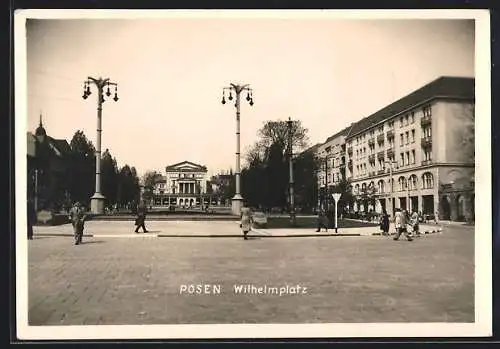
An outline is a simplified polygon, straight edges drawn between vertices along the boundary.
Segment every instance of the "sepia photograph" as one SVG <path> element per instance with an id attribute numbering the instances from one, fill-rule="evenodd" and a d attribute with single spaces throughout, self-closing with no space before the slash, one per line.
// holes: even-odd
<path id="1" fill-rule="evenodd" d="M 489 13 L 481 10 L 334 11 L 245 11 L 23 10 L 15 13 L 16 280 L 16 325 L 19 339 L 133 339 L 431 337 L 490 336 L 492 330 L 491 249 L 490 40 Z"/>

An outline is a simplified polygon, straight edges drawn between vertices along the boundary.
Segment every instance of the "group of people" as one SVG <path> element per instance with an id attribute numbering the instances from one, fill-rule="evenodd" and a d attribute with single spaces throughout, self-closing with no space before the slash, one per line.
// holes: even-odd
<path id="1" fill-rule="evenodd" d="M 414 211 L 411 216 L 409 214 L 407 210 L 396 209 L 394 216 L 394 224 L 396 233 L 393 239 L 398 241 L 403 233 L 409 242 L 413 240 L 413 235 L 418 236 L 420 235 L 419 224 L 422 216 L 421 213 Z M 382 235 L 389 236 L 390 222 L 390 218 L 385 209 L 384 208 L 380 221 L 380 230 L 382 231 Z"/>
<path id="2" fill-rule="evenodd" d="M 413 235 L 420 236 L 419 225 L 422 218 L 422 214 L 418 212 L 413 212 L 411 217 L 407 210 L 395 209 L 394 222 L 396 233 L 394 240 L 398 240 L 404 234 L 409 241 L 413 241 Z M 386 210 L 384 209 L 380 218 L 380 230 L 382 231 L 382 235 L 389 236 L 390 224 L 391 220 Z M 327 233 L 328 231 L 329 219 L 326 213 L 322 209 L 318 215 L 317 227 L 316 232 L 320 232 L 323 228 Z"/>

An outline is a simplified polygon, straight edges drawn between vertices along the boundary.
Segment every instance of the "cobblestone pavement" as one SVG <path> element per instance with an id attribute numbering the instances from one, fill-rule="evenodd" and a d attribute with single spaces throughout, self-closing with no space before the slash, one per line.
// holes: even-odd
<path id="1" fill-rule="evenodd" d="M 388 322 L 474 322 L 474 233 L 469 229 L 450 228 L 442 234 L 429 235 L 411 242 L 393 240 L 381 237 L 359 237 L 276 239 L 255 238 L 247 241 L 240 239 L 165 238 L 157 239 L 84 239 L 83 245 L 73 246 L 70 237 L 37 237 L 28 244 L 29 276 L 29 325 L 155 324 L 226 323 Z M 287 294 L 235 294 L 233 286 L 241 284 L 274 287 L 300 286 L 307 289 L 306 293 L 293 294 L 290 287 Z M 180 294 L 181 285 L 206 285 L 221 285 L 221 294 Z"/>

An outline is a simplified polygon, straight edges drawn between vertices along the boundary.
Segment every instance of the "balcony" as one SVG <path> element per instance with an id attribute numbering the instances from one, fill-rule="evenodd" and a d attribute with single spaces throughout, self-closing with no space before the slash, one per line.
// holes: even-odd
<path id="1" fill-rule="evenodd" d="M 426 160 L 424 160 L 421 162 L 422 166 L 430 165 L 432 164 L 432 160 L 430 159 Z"/>
<path id="2" fill-rule="evenodd" d="M 380 144 L 384 143 L 384 141 L 385 139 L 383 134 L 381 134 L 377 136 L 377 140 L 378 144 Z"/>
<path id="3" fill-rule="evenodd" d="M 378 175 L 382 175 L 385 174 L 385 170 L 383 169 L 379 170 L 377 172 Z"/>
<path id="4" fill-rule="evenodd" d="M 384 155 L 385 157 L 384 151 L 379 151 L 377 154 L 377 159 L 380 160 L 384 160 Z"/>
<path id="5" fill-rule="evenodd" d="M 421 126 L 423 127 L 430 126 L 432 123 L 431 117 L 427 116 L 425 116 L 421 118 Z"/>
<path id="6" fill-rule="evenodd" d="M 394 131 L 392 128 L 390 131 L 389 129 L 386 133 L 387 139 L 394 139 Z"/>
<path id="7" fill-rule="evenodd" d="M 394 148 L 389 148 L 391 149 L 387 149 L 387 157 L 390 158 L 394 158 L 395 152 Z"/>
<path id="8" fill-rule="evenodd" d="M 348 147 L 347 150 L 348 154 L 351 155 L 353 154 L 353 150 L 352 146 L 350 147 Z"/>
<path id="9" fill-rule="evenodd" d="M 369 162 L 373 163 L 374 161 L 375 163 L 375 154 L 370 154 L 368 157 Z"/>
<path id="10" fill-rule="evenodd" d="M 422 137 L 421 142 L 421 146 L 424 148 L 428 148 L 432 146 L 432 137 L 430 136 L 424 136 L 426 137 Z"/>
<path id="11" fill-rule="evenodd" d="M 374 146 L 375 144 L 375 140 L 374 138 L 370 138 L 368 141 L 368 145 L 370 146 Z"/>

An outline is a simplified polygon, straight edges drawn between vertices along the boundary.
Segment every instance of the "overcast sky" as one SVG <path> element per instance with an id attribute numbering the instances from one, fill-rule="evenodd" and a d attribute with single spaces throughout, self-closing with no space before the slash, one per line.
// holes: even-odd
<path id="1" fill-rule="evenodd" d="M 86 100 L 82 100 L 83 82 L 87 76 L 108 77 L 117 83 L 120 100 L 116 103 L 110 99 L 103 106 L 102 150 L 108 148 L 120 166 L 126 163 L 135 166 L 141 175 L 148 170 L 163 170 L 166 165 L 186 160 L 208 166 L 210 173 L 235 167 L 235 109 L 232 103 L 221 104 L 222 88 L 232 82 L 249 83 L 254 91 L 254 107 L 242 102 L 241 119 L 241 136 L 242 152 L 256 141 L 257 130 L 268 120 L 300 119 L 309 132 L 310 145 L 321 142 L 344 127 L 372 113 L 440 76 L 474 76 L 474 22 L 466 20 L 371 20 L 247 18 L 169 19 L 141 19 L 31 20 L 27 26 L 28 84 L 28 130 L 34 131 L 42 111 L 44 126 L 51 137 L 70 140 L 77 129 L 81 129 L 94 144 L 96 139 L 96 92 Z"/>

